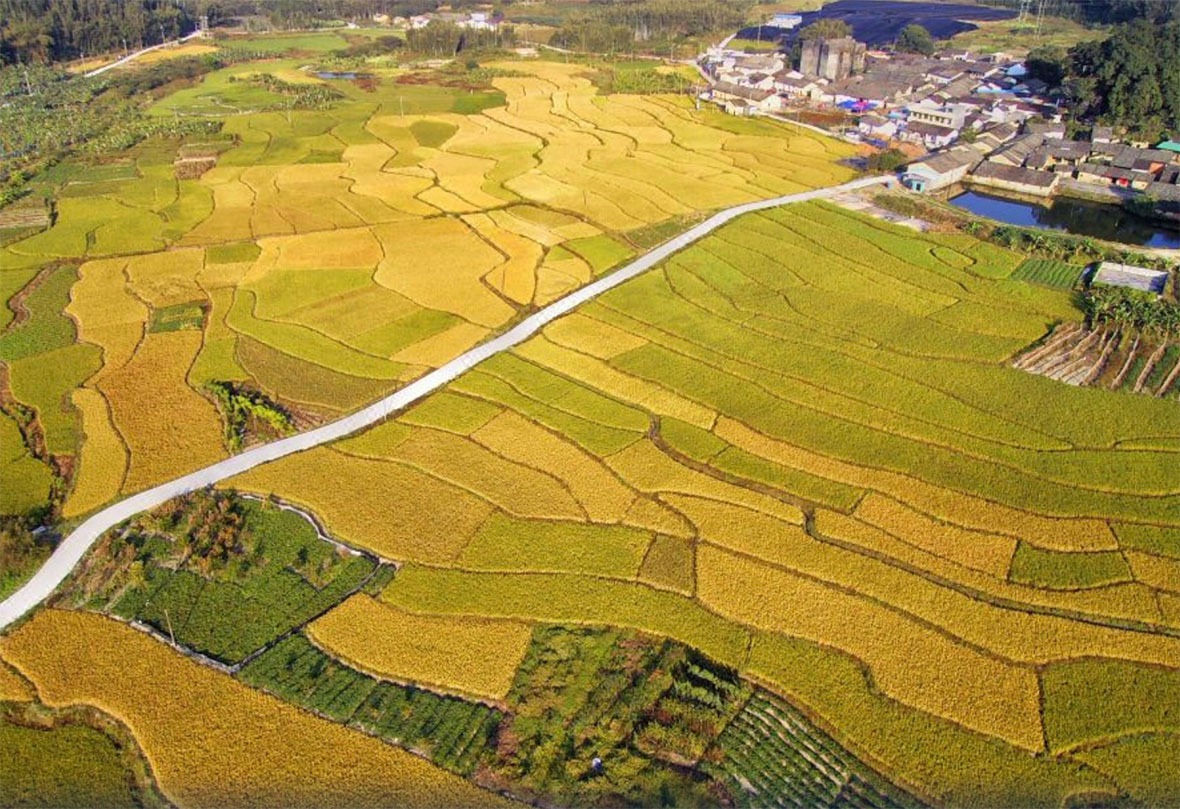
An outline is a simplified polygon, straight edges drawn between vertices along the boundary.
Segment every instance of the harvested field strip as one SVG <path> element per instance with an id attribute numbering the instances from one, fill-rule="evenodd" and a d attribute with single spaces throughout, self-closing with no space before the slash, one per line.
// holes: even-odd
<path id="1" fill-rule="evenodd" d="M 111 714 L 131 728 L 149 760 L 162 791 L 171 800 L 189 807 L 221 806 L 227 793 L 241 806 L 314 805 L 339 801 L 355 806 L 501 806 L 504 802 L 408 753 L 303 712 L 173 652 L 144 633 L 94 614 L 46 611 L 0 642 L 0 652 L 36 684 L 43 701 L 52 706 L 91 704 Z M 144 687 L 164 677 L 168 687 Z M 72 665 L 60 664 L 67 654 Z"/>
<path id="2" fill-rule="evenodd" d="M 508 693 L 517 667 L 531 638 L 531 627 L 527 624 L 510 621 L 458 619 L 414 614 L 363 595 L 355 595 L 311 624 L 307 631 L 310 638 L 323 648 L 363 670 L 384 678 L 494 700 L 502 699 Z"/>

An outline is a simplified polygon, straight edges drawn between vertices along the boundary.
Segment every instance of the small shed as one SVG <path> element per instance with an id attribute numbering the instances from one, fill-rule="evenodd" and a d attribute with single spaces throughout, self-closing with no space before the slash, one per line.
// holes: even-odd
<path id="1" fill-rule="evenodd" d="M 1091 280 L 1092 284 L 1123 287 L 1157 295 L 1161 295 L 1165 290 L 1168 272 L 1108 261 L 1103 261 L 1098 264 Z"/>

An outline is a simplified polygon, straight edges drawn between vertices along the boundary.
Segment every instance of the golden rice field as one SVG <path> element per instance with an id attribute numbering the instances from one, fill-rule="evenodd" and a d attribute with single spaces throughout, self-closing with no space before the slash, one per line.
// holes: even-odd
<path id="1" fill-rule="evenodd" d="M 55 221 L 51 229 L 0 248 L 4 295 L 19 292 L 49 262 L 72 262 L 78 274 L 45 317 L 62 326 L 64 336 L 35 353 L 0 357 L 9 366 L 11 390 L 43 423 L 51 454 L 76 456 L 68 516 L 80 516 L 107 502 L 224 457 L 219 414 L 204 386 L 213 380 L 245 383 L 299 414 L 304 424 L 349 412 L 452 358 L 520 317 L 635 255 L 647 229 L 725 206 L 847 180 L 852 172 L 836 162 L 852 152 L 845 145 L 767 122 L 736 120 L 673 96 L 598 95 L 583 66 L 535 61 L 500 65 L 506 76 L 492 80 L 505 104 L 466 112 L 404 110 L 399 94 L 410 92 L 387 76 L 374 94 L 342 84 L 346 96 L 329 109 L 263 113 L 217 101 L 229 147 L 200 179 L 175 180 L 172 164 L 178 143 L 150 140 L 96 168 L 61 169 Z M 291 60 L 237 64 L 161 101 L 153 114 L 209 114 L 209 99 L 234 91 L 231 79 L 270 71 L 286 81 L 320 82 Z M 44 491 L 44 470 L 15 456 L 0 470 L 14 510 Z M 549 516 L 568 519 L 584 509 L 541 470 L 530 485 L 535 504 L 563 502 Z M 463 91 L 433 88 L 448 108 L 461 109 Z M 36 311 L 21 333 L 30 335 L 46 326 Z M 420 466 L 429 466 L 435 442 L 417 448 Z M 158 59 L 207 47 L 160 51 Z"/>
<path id="2" fill-rule="evenodd" d="M 508 802 L 401 749 L 307 713 L 175 653 L 143 633 L 108 618 L 88 613 L 46 610 L 0 641 L 0 654 L 34 683 L 41 700 L 49 706 L 91 705 L 110 714 L 131 729 L 152 768 L 161 792 L 171 801 L 184 807 L 327 805 L 398 807 L 507 806 Z"/>
<path id="3" fill-rule="evenodd" d="M 1022 257 L 960 235 L 914 234 L 822 203 L 811 203 L 743 217 L 648 273 L 592 302 L 511 353 L 487 361 L 398 418 L 345 441 L 253 470 L 227 485 L 286 497 L 315 511 L 338 536 L 407 563 L 380 597 L 390 608 L 424 619 L 614 624 L 677 638 L 784 694 L 826 723 L 843 743 L 925 798 L 949 805 L 1059 805 L 1076 794 L 1154 800 L 1180 791 L 1175 770 L 1154 766 L 1175 738 L 1172 690 L 1180 681 L 1180 412 L 1170 402 L 1062 386 L 1006 368 L 1005 360 L 1061 320 L 1078 317 L 1067 294 L 1008 278 Z M 375 615 L 350 624 L 348 633 L 379 632 L 387 618 Z M 386 666 L 419 666 L 425 659 L 400 647 Z M 445 661 L 437 661 L 434 678 L 447 679 Z"/>
<path id="4" fill-rule="evenodd" d="M 422 685 L 487 700 L 499 700 L 505 697 L 531 637 L 531 627 L 526 623 L 498 620 L 475 621 L 447 617 L 416 615 L 364 595 L 357 594 L 308 626 L 308 634 L 315 643 L 360 670 L 372 673 L 384 679 Z"/>

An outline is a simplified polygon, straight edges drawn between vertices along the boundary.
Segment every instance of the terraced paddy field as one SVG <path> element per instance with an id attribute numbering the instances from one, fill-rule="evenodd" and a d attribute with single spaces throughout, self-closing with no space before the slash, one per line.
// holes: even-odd
<path id="1" fill-rule="evenodd" d="M 0 292 L 9 305 L 0 312 L 0 356 L 12 402 L 0 420 L 5 439 L 0 478 L 0 509 L 18 514 L 55 497 L 65 518 L 79 517 L 116 498 L 213 462 L 235 447 L 210 386 L 229 385 L 259 394 L 303 427 L 359 407 L 435 367 L 529 312 L 633 256 L 657 228 L 677 232 L 709 209 L 847 180 L 846 146 L 769 123 L 731 119 L 672 96 L 600 95 L 578 65 L 534 62 L 485 66 L 492 83 L 482 90 L 445 86 L 388 69 L 369 85 L 330 81 L 338 97 L 323 109 L 271 109 L 285 99 L 259 76 L 291 86 L 326 85 L 290 57 L 226 67 L 159 101 L 151 114 L 223 120 L 219 135 L 183 142 L 154 139 L 95 164 L 61 164 L 40 181 L 55 198 L 52 227 L 0 248 Z M 194 180 L 172 165 L 180 149 L 214 155 L 217 164 Z M 264 429 L 246 441 L 275 437 Z"/>
<path id="2" fill-rule="evenodd" d="M 388 619 L 368 607 L 363 620 L 320 622 L 313 636 L 323 648 L 373 648 L 410 613 L 427 618 L 625 627 L 677 640 L 775 692 L 858 756 L 922 799 L 952 805 L 1060 805 L 1071 797 L 1152 799 L 1180 793 L 1175 770 L 1163 767 L 1177 732 L 1174 710 L 1180 677 L 1180 412 L 1173 402 L 1060 386 L 1006 367 L 1006 360 L 1057 322 L 1080 317 L 1066 291 L 1010 277 L 1024 257 L 961 235 L 913 234 L 820 202 L 745 216 L 653 270 L 553 324 L 540 336 L 476 368 L 401 416 L 355 437 L 251 471 L 228 485 L 287 498 L 316 512 L 335 535 L 405 564 L 378 599 L 396 610 Z M 385 655 L 380 665 L 422 683 L 446 679 L 409 650 L 403 661 Z"/>

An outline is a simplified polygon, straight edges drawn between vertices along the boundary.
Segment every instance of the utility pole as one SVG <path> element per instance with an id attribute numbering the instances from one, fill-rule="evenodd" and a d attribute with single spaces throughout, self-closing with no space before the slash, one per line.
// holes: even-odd
<path id="1" fill-rule="evenodd" d="M 1039 37 L 1041 33 L 1041 29 L 1045 4 L 1045 0 L 1038 0 L 1037 23 L 1036 21 L 1035 35 Z"/>
<path id="2" fill-rule="evenodd" d="M 168 627 L 169 633 L 173 647 L 177 646 L 169 614 L 167 609 L 165 609 L 164 613 Z"/>
<path id="3" fill-rule="evenodd" d="M 1029 7 L 1032 0 L 1020 0 L 1020 6 L 1017 24 L 1023 23 L 1027 16 Z"/>

